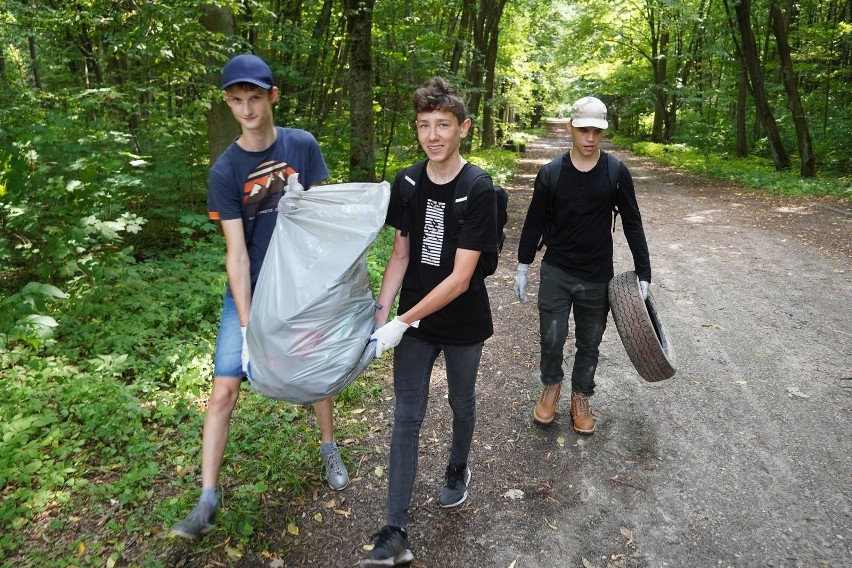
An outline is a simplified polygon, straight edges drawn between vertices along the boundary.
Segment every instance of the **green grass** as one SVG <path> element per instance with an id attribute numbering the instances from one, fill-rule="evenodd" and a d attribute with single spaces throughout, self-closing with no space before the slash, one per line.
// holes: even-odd
<path id="1" fill-rule="evenodd" d="M 758 157 L 737 158 L 726 154 L 714 154 L 698 149 L 679 144 L 667 145 L 648 142 L 635 142 L 630 146 L 636 154 L 647 156 L 666 164 L 715 178 L 734 182 L 754 190 L 758 190 L 780 195 L 801 197 L 808 196 L 822 197 L 826 196 L 848 200 L 852 200 L 852 177 L 838 178 L 820 177 L 809 179 L 799 177 L 795 168 L 788 171 L 777 172 L 769 160 Z M 615 138 L 614 143 L 623 142 Z"/>
<path id="2" fill-rule="evenodd" d="M 11 529 L 0 533 L 0 559 L 0 566 L 102 566 L 111 564 L 129 543 L 151 543 L 134 547 L 133 565 L 158 566 L 155 536 L 188 512 L 197 498 L 200 469 L 200 435 L 212 368 L 212 358 L 224 283 L 222 239 L 188 220 L 189 233 L 182 245 L 170 248 L 168 255 L 152 254 L 139 264 L 122 254 L 100 264 L 97 278 L 79 278 L 66 283 L 63 295 L 38 300 L 40 313 L 57 321 L 52 333 L 25 341 L 9 335 L 0 347 L 0 372 L 5 392 L 0 402 L 0 475 L 2 490 L 0 524 Z M 294 518 L 298 510 L 290 506 L 320 481 L 319 431 L 311 410 L 268 399 L 244 387 L 234 418 L 222 472 L 223 505 L 216 525 L 236 544 L 255 539 L 265 514 L 281 509 Z M 371 402 L 379 393 L 376 378 L 385 365 L 377 361 L 353 385 L 336 398 L 336 439 L 348 441 L 346 460 L 356 460 L 363 425 L 348 412 Z M 368 255 L 369 274 L 377 290 L 394 234 L 384 229 Z M 29 294 L 12 294 L 4 302 L 31 302 Z"/>

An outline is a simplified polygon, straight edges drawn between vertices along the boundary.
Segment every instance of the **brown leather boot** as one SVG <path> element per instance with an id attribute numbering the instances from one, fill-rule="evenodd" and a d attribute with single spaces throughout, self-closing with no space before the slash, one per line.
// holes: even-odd
<path id="1" fill-rule="evenodd" d="M 589 397 L 585 394 L 577 392 L 572 392 L 571 401 L 571 414 L 573 422 L 573 426 L 576 432 L 582 434 L 592 434 L 595 430 L 595 421 L 592 416 L 589 404 Z"/>
<path id="2" fill-rule="evenodd" d="M 559 400 L 561 391 L 561 383 L 553 385 L 545 385 L 539 401 L 534 410 L 534 420 L 542 424 L 547 424 L 551 423 L 555 416 L 556 410 L 556 406 Z"/>

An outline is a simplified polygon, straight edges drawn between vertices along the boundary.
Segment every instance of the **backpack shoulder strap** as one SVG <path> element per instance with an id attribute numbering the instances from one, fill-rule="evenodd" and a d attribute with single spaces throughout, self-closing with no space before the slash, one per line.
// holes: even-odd
<path id="1" fill-rule="evenodd" d="M 559 182 L 563 161 L 567 155 L 563 153 L 553 159 L 547 164 L 541 168 L 541 172 L 547 193 L 548 212 L 544 230 L 539 239 L 536 250 L 540 250 L 545 246 L 549 233 L 552 222 L 552 211 L 554 203 L 556 188 Z"/>
<path id="2" fill-rule="evenodd" d="M 410 228 L 408 225 L 409 216 L 407 208 L 417 188 L 427 161 L 426 158 L 407 167 L 398 174 L 397 183 L 399 188 L 400 200 L 403 210 L 403 225 L 400 230 L 401 236 L 408 236 Z"/>
<path id="3" fill-rule="evenodd" d="M 483 177 L 490 177 L 489 174 L 479 167 L 467 162 L 463 167 L 457 183 L 455 191 L 454 208 L 459 227 L 464 224 L 467 216 L 468 197 L 472 188 L 479 179 Z"/>
<path id="4" fill-rule="evenodd" d="M 606 152 L 608 173 L 610 184 L 613 194 L 620 189 L 620 176 L 621 162 L 613 153 Z"/>
<path id="5" fill-rule="evenodd" d="M 621 161 L 612 153 L 606 152 L 608 176 L 610 184 L 612 199 L 613 222 L 612 231 L 614 234 L 616 225 L 616 220 L 619 213 L 617 205 L 617 195 L 620 188 L 620 181 Z"/>
<path id="6" fill-rule="evenodd" d="M 549 162 L 544 168 L 546 176 L 545 178 L 549 207 L 553 207 L 553 202 L 555 191 L 558 185 L 564 159 L 566 158 L 566 154 L 561 154 Z"/>
<path id="7" fill-rule="evenodd" d="M 419 183 L 422 173 L 428 159 L 424 159 L 409 166 L 402 171 L 400 175 L 400 195 L 402 206 L 407 207 Z"/>

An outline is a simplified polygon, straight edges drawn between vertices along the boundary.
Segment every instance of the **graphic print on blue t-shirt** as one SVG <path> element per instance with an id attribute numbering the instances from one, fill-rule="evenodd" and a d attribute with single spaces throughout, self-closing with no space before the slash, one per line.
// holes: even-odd
<path id="1" fill-rule="evenodd" d="M 446 204 L 442 202 L 438 202 L 431 199 L 427 199 L 426 204 L 426 211 L 424 223 L 423 238 L 421 248 L 421 264 L 433 266 L 440 266 L 443 238 L 444 240 L 444 213 Z"/>
<path id="2" fill-rule="evenodd" d="M 260 164 L 248 176 L 243 187 L 243 198 L 244 210 L 248 219 L 253 220 L 260 214 L 275 212 L 278 202 L 286 187 L 288 176 L 297 172 L 284 161 L 268 161 Z"/>

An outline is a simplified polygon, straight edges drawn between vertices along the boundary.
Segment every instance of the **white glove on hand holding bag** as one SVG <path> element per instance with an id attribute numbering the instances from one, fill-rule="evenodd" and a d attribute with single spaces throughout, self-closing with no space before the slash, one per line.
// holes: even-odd
<path id="1" fill-rule="evenodd" d="M 371 335 L 370 340 L 376 342 L 376 346 L 375 357 L 380 357 L 387 351 L 393 348 L 399 344 L 405 332 L 410 326 L 399 319 L 399 317 L 394 317 L 394 319 L 381 327 Z M 417 327 L 419 320 L 410 325 Z"/>
<path id="2" fill-rule="evenodd" d="M 527 283 L 527 278 L 528 264 L 519 264 L 516 273 L 514 283 L 514 293 L 517 299 L 522 303 L 527 303 L 526 289 Z"/>

